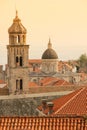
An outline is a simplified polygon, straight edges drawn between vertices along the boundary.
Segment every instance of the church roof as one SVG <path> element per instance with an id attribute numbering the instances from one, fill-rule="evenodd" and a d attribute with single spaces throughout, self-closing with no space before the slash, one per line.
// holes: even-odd
<path id="1" fill-rule="evenodd" d="M 57 53 L 56 53 L 54 49 L 52 49 L 52 45 L 50 41 L 50 40 L 49 38 L 48 49 L 46 49 L 42 56 L 42 59 L 58 59 Z"/>
<path id="2" fill-rule="evenodd" d="M 13 24 L 11 26 L 8 30 L 9 33 L 24 33 L 24 35 L 27 31 L 26 28 L 22 25 L 21 21 L 18 17 L 18 12 L 16 10 L 16 16 L 14 20 L 13 19 Z"/>

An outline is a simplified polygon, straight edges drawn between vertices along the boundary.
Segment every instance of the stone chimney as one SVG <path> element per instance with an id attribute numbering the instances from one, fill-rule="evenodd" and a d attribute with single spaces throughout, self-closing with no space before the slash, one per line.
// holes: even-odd
<path id="1" fill-rule="evenodd" d="M 47 99 L 42 99 L 42 111 L 44 112 L 47 108 Z"/>
<path id="2" fill-rule="evenodd" d="M 47 102 L 48 110 L 48 115 L 51 115 L 53 112 L 53 106 L 54 106 L 53 102 Z"/>

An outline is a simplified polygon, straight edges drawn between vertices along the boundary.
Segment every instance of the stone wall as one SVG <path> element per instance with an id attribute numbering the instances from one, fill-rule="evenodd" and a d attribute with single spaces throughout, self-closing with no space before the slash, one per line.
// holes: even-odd
<path id="1" fill-rule="evenodd" d="M 0 65 L 0 80 L 3 80 L 4 82 L 5 78 L 5 74 L 3 69 L 3 65 Z"/>
<path id="2" fill-rule="evenodd" d="M 23 95 L 16 95 L 4 96 L 0 96 L 0 116 L 32 116 L 30 115 L 34 116 L 39 114 L 37 113 L 36 108 L 39 106 L 37 105 L 41 105 L 41 102 L 43 98 L 49 99 L 47 100 L 49 101 L 53 99 L 69 93 L 70 93 L 68 90 L 68 92 L 64 93 L 66 92 L 61 92 L 57 93 L 59 92 L 51 93 L 49 93 L 45 94 L 47 93 L 39 94 L 33 94 L 27 95 L 29 94 Z"/>
<path id="3" fill-rule="evenodd" d="M 9 89 L 6 87 L 2 88 L 0 88 L 0 96 L 3 95 L 9 95 Z"/>
<path id="4" fill-rule="evenodd" d="M 37 93 L 44 93 L 55 92 L 68 91 L 73 91 L 81 88 L 84 86 L 76 85 L 66 85 L 62 86 L 45 86 L 33 87 L 29 87 L 29 93 L 31 94 L 34 93 L 32 94 Z"/>
<path id="5" fill-rule="evenodd" d="M 48 73 L 53 73 L 58 72 L 58 60 L 56 59 L 42 59 L 42 70 L 41 68 L 42 72 L 46 73 L 50 74 Z"/>

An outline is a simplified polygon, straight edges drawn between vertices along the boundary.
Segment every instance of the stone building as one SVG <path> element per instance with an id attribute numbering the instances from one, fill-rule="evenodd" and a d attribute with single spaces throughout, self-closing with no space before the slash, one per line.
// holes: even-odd
<path id="1" fill-rule="evenodd" d="M 28 53 L 29 45 L 26 45 L 26 35 L 27 31 L 23 25 L 22 25 L 21 21 L 18 17 L 18 13 L 16 10 L 16 16 L 14 20 L 13 18 L 13 23 L 9 29 L 8 28 L 9 38 L 9 45 L 7 45 L 7 49 L 8 65 L 8 71 L 7 69 L 8 73 L 7 75 L 8 79 L 8 84 L 10 94 L 11 93 L 17 93 L 17 92 L 19 93 L 26 92 L 28 88 L 29 77 L 28 75 L 29 73 L 28 68 L 29 70 L 28 63 Z"/>
<path id="2" fill-rule="evenodd" d="M 0 80 L 5 80 L 5 72 L 3 70 L 3 65 L 0 65 Z"/>
<path id="3" fill-rule="evenodd" d="M 52 45 L 50 41 L 50 38 L 49 40 L 48 47 L 45 51 L 42 56 L 42 72 L 47 73 L 54 73 L 58 72 L 58 57 L 55 51 L 55 50 L 52 49 Z"/>
<path id="4" fill-rule="evenodd" d="M 42 55 L 41 61 L 39 60 L 35 61 L 37 60 L 33 60 L 33 61 L 29 59 L 29 66 L 30 64 L 29 69 L 30 70 L 29 77 L 30 77 L 29 79 L 32 83 L 32 81 L 38 83 L 40 86 L 39 82 L 40 80 L 45 78 L 48 77 L 53 77 L 63 79 L 68 82 L 75 83 L 73 84 L 79 83 L 81 78 L 79 74 L 79 72 L 78 74 L 75 70 L 74 71 L 75 67 L 72 72 L 72 65 L 71 67 L 68 63 L 64 62 L 58 60 L 58 56 L 54 49 L 53 50 L 52 45 L 50 40 L 49 38 L 48 47 L 44 52 Z M 32 72 L 31 70 L 30 66 L 31 68 L 32 66 Z"/>

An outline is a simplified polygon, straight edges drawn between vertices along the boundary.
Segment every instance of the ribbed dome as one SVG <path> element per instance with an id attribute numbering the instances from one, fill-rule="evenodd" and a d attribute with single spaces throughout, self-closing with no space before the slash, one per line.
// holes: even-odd
<path id="1" fill-rule="evenodd" d="M 43 59 L 58 59 L 58 57 L 56 53 L 53 49 L 48 49 L 43 53 L 42 58 Z"/>
<path id="2" fill-rule="evenodd" d="M 51 45 L 50 40 L 49 38 L 48 49 L 46 49 L 42 56 L 42 59 L 58 59 L 57 52 L 56 54 L 55 50 L 52 49 L 52 43 Z"/>
<path id="3" fill-rule="evenodd" d="M 21 24 L 21 20 L 18 18 L 18 14 L 16 10 L 16 16 L 14 20 L 13 19 L 13 24 L 11 26 L 8 30 L 9 33 L 24 33 L 24 35 L 27 31 L 25 27 Z"/>

